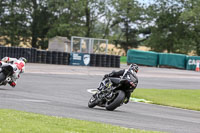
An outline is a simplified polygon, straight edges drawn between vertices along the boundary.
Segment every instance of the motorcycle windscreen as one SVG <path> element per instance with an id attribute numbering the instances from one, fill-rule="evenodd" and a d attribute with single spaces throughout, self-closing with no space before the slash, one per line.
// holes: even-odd
<path id="1" fill-rule="evenodd" d="M 131 74 L 128 76 L 130 76 L 130 80 L 134 83 L 138 80 Z"/>

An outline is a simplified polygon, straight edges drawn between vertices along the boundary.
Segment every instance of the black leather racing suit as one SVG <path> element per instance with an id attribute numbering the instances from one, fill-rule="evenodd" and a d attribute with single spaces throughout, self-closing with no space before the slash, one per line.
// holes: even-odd
<path id="1" fill-rule="evenodd" d="M 115 77 L 120 78 L 121 75 L 122 77 L 125 71 L 125 69 L 122 70 L 118 71 L 114 71 L 107 75 L 104 76 L 109 77 Z M 133 83 L 135 84 L 135 88 L 134 86 L 133 90 L 137 87 L 138 81 L 138 79 L 135 72 L 131 73 L 130 73 L 135 79 L 135 81 Z M 127 98 L 128 101 L 126 102 L 128 102 L 131 95 L 131 92 L 130 92 L 126 94 Z M 126 76 L 125 75 L 125 77 L 126 77 Z"/>

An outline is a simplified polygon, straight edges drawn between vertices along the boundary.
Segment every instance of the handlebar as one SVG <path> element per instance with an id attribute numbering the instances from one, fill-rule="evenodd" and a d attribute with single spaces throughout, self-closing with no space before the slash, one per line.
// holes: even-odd
<path id="1" fill-rule="evenodd" d="M 125 75 L 126 75 L 129 70 L 130 72 L 131 66 L 130 64 L 127 70 L 126 69 L 121 79 L 123 79 Z"/>

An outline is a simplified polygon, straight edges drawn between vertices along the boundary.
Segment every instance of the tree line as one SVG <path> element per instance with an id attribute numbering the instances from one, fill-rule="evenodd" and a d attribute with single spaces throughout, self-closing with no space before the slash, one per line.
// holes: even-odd
<path id="1" fill-rule="evenodd" d="M 136 0 L 55 0 L 0 0 L 0 45 L 10 44 L 12 46 L 19 46 L 20 43 L 27 44 L 31 44 L 32 47 L 46 49 L 48 46 L 48 39 L 57 36 L 64 36 L 70 38 L 73 36 L 77 36 L 97 38 L 109 39 L 109 42 L 126 51 L 131 48 L 136 48 L 140 45 L 144 45 L 150 47 L 152 51 L 161 52 L 167 51 L 169 53 L 178 53 L 187 54 L 193 52 L 194 55 L 200 55 L 200 0 L 155 0 L 147 5 Z"/>

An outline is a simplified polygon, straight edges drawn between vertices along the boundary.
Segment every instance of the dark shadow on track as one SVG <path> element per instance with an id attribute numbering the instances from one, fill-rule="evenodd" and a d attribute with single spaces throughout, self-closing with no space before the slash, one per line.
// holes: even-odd
<path id="1" fill-rule="evenodd" d="M 119 110 L 120 109 L 117 109 L 113 111 L 105 110 L 107 109 L 103 108 L 98 107 L 100 108 L 96 107 L 92 108 L 87 107 L 87 109 L 95 110 L 102 111 L 112 112 L 115 113 L 116 112 L 117 113 L 121 112 L 119 113 L 127 113 L 127 112 Z"/>

